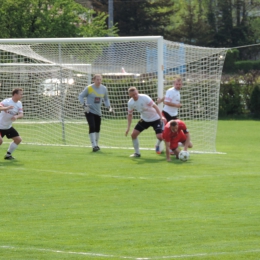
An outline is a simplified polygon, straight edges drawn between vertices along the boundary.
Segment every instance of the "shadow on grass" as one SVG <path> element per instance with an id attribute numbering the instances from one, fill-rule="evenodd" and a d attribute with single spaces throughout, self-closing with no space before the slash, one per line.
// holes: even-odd
<path id="1" fill-rule="evenodd" d="M 102 149 L 96 152 L 89 151 L 87 154 L 94 157 L 99 157 L 99 156 L 103 158 L 104 156 L 106 157 L 113 154 L 115 158 L 121 158 L 122 162 L 128 160 L 129 160 L 136 163 L 137 164 L 157 164 L 163 162 L 170 164 L 175 164 L 177 165 L 185 163 L 187 164 L 191 163 L 191 162 L 190 158 L 188 161 L 184 162 L 179 160 L 174 157 L 176 156 L 171 156 L 171 162 L 166 161 L 166 157 L 165 153 L 164 153 L 157 155 L 156 154 L 154 158 L 154 153 L 153 155 L 145 154 L 143 155 L 142 153 L 141 157 L 135 158 L 137 157 L 130 157 L 131 152 L 127 153 L 124 152 L 118 156 L 116 151 L 115 153 L 112 148 L 112 150 L 110 150 L 106 148 L 104 149 L 102 151 Z M 109 158 L 112 159 L 113 159 L 113 157 Z"/>
<path id="2" fill-rule="evenodd" d="M 15 159 L 13 160 L 8 160 L 0 161 L 0 167 L 4 167 L 19 166 L 24 166 L 24 164 Z"/>
<path id="3" fill-rule="evenodd" d="M 183 162 L 175 158 L 175 156 L 172 156 L 171 161 L 172 162 L 168 162 L 166 159 L 166 155 L 164 154 L 159 154 L 161 155 L 156 155 L 156 158 L 152 157 L 149 157 L 149 155 L 145 155 L 137 158 L 135 157 L 130 157 L 128 156 L 126 157 L 122 155 L 118 156 L 124 158 L 124 160 L 127 159 L 132 161 L 136 163 L 137 164 L 156 164 L 164 162 L 167 164 L 177 164 L 189 163 L 187 162 Z"/>

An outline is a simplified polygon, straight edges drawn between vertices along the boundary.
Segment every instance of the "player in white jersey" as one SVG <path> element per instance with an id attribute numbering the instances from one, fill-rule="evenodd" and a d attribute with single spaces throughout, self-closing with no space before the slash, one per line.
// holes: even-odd
<path id="1" fill-rule="evenodd" d="M 100 135 L 101 117 L 102 116 L 101 109 L 102 101 L 104 101 L 106 107 L 108 107 L 110 112 L 114 112 L 110 106 L 110 101 L 108 97 L 108 92 L 105 86 L 101 84 L 102 80 L 102 76 L 100 74 L 96 74 L 93 78 L 94 83 L 86 87 L 79 95 L 79 102 L 83 105 L 86 119 L 88 123 L 89 127 L 89 136 L 92 146 L 93 152 L 97 152 L 101 148 L 98 146 L 99 136 Z"/>
<path id="2" fill-rule="evenodd" d="M 10 145 L 4 158 L 4 159 L 9 160 L 15 159 L 12 155 L 12 154 L 22 140 L 17 131 L 12 127 L 12 123 L 18 119 L 22 118 L 23 116 L 23 109 L 21 101 L 23 94 L 23 89 L 19 88 L 17 88 L 12 91 L 12 96 L 11 98 L 7 98 L 0 102 L 0 111 L 1 109 L 0 118 L 0 146 L 3 142 L 3 137 L 5 136 L 9 139 L 13 139 L 13 141 Z"/>
<path id="3" fill-rule="evenodd" d="M 181 106 L 181 102 L 180 104 L 181 98 L 180 92 L 182 85 L 182 79 L 179 77 L 175 79 L 174 83 L 174 87 L 171 88 L 167 90 L 165 95 L 162 99 L 158 98 L 157 102 L 158 104 L 163 101 L 164 103 L 163 112 L 162 112 L 164 117 L 165 117 L 168 123 L 170 120 L 174 120 L 178 118 L 178 108 L 182 107 Z"/>
<path id="4" fill-rule="evenodd" d="M 148 95 L 143 94 L 139 94 L 137 89 L 134 87 L 129 87 L 128 91 L 130 98 L 128 102 L 128 123 L 127 128 L 125 134 L 127 136 L 130 129 L 131 124 L 133 115 L 133 111 L 135 110 L 141 114 L 141 118 L 136 125 L 131 135 L 133 144 L 135 151 L 136 152 L 129 157 L 140 157 L 139 143 L 138 139 L 138 135 L 144 130 L 152 126 L 156 134 L 157 139 L 162 140 L 162 115 L 160 110 L 158 107 Z"/>
<path id="5" fill-rule="evenodd" d="M 164 102 L 164 105 L 162 113 L 167 122 L 178 119 L 178 109 L 182 106 L 180 102 L 181 101 L 181 97 L 180 92 L 182 85 L 182 79 L 179 77 L 177 77 L 174 81 L 174 87 L 168 89 L 166 92 L 165 96 L 162 98 L 158 98 L 157 102 L 158 104 L 162 102 Z M 159 145 L 160 147 L 160 142 L 158 141 L 156 145 L 156 153 L 160 154 Z"/>

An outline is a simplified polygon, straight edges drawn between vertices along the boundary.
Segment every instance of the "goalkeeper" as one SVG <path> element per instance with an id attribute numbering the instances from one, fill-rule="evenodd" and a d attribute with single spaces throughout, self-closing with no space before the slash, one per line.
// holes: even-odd
<path id="1" fill-rule="evenodd" d="M 100 74 L 96 74 L 93 78 L 94 83 L 88 86 L 80 93 L 78 98 L 84 109 L 85 116 L 89 126 L 89 136 L 92 146 L 93 152 L 96 152 L 101 149 L 98 145 L 100 133 L 101 119 L 101 114 L 102 116 L 101 109 L 102 101 L 104 101 L 105 106 L 108 108 L 110 112 L 114 112 L 110 106 L 110 101 L 108 97 L 108 92 L 107 87 L 101 84 L 102 80 L 102 76 Z"/>

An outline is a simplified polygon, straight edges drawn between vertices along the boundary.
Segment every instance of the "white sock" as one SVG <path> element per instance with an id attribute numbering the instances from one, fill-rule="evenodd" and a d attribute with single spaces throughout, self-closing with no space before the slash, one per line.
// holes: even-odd
<path id="1" fill-rule="evenodd" d="M 9 147 L 7 152 L 11 154 L 12 154 L 12 152 L 16 149 L 18 145 L 16 143 L 12 142 Z"/>
<path id="2" fill-rule="evenodd" d="M 96 146 L 98 146 L 98 144 L 100 133 L 99 132 L 95 132 L 96 140 Z"/>
<path id="3" fill-rule="evenodd" d="M 96 137 L 95 133 L 90 133 L 89 136 L 92 146 L 93 149 L 95 146 L 97 146 L 96 143 Z"/>
<path id="4" fill-rule="evenodd" d="M 156 146 L 160 146 L 161 140 L 157 139 L 157 141 Z"/>
<path id="5" fill-rule="evenodd" d="M 133 144 L 135 151 L 135 153 L 140 154 L 139 147 L 139 141 L 137 137 L 136 139 L 132 139 Z"/>

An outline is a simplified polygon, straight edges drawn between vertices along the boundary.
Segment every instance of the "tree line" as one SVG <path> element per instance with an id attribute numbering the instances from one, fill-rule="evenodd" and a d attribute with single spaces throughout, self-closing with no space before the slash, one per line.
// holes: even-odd
<path id="1" fill-rule="evenodd" d="M 233 47 L 256 44 L 260 42 L 260 0 L 146 0 L 113 0 L 113 10 L 114 24 L 112 28 L 108 28 L 108 0 L 85 0 L 89 5 L 84 5 L 82 0 L 0 0 L 0 21 L 1 25 L 0 38 L 41 38 L 64 37 L 93 37 L 116 36 L 138 36 L 161 35 L 168 40 L 194 45 L 208 47 Z M 240 52 L 241 59 L 254 59 L 260 48 L 248 48 Z"/>
<path id="2" fill-rule="evenodd" d="M 12 0 L 0 0 L 0 21 L 1 25 L 0 38 L 43 38 L 66 37 L 94 37 L 117 36 L 142 36 L 161 35 L 168 40 L 199 46 L 210 47 L 221 47 L 230 48 L 256 44 L 260 43 L 260 0 L 136 0 L 113 0 L 113 10 L 114 24 L 112 28 L 108 28 L 108 0 Z M 228 54 L 225 62 L 224 71 L 230 72 L 235 66 L 239 71 L 242 67 L 247 69 L 256 67 L 258 71 L 258 64 L 233 63 L 238 60 L 258 60 L 260 47 L 255 46 L 241 49 L 237 52 L 232 52 Z M 245 101 L 237 101 L 244 106 Z M 242 77 L 248 77 L 245 72 Z M 225 103 L 230 105 L 230 100 Z M 89 5 L 84 5 L 84 1 Z"/>
<path id="3" fill-rule="evenodd" d="M 102 37 L 108 35 L 108 34 L 114 36 L 118 35 L 116 26 L 109 29 L 106 24 L 107 14 L 103 12 L 96 12 L 92 9 L 89 9 L 77 3 L 73 0 L 0 0 L 0 21 L 1 27 L 0 34 L 0 38 L 44 38 L 67 37 Z"/>
<path id="4" fill-rule="evenodd" d="M 164 0 L 133 0 L 129 1 L 123 0 L 113 0 L 114 12 L 114 22 L 118 29 L 118 36 L 125 36 L 154 35 L 163 35 L 165 39 L 198 46 L 211 47 L 233 47 L 256 44 L 260 42 L 260 0 Z M 107 12 L 108 8 L 108 0 L 90 0 L 91 4 L 96 12 Z M 254 59 L 260 48 L 248 48 L 240 51 L 241 59 Z"/>
<path id="5" fill-rule="evenodd" d="M 214 47 L 233 47 L 250 44 L 258 43 L 260 39 L 260 0 L 144 0 L 113 0 L 113 5 L 114 27 L 109 29 L 107 25 L 108 19 L 108 0 L 88 0 L 89 4 L 89 8 L 84 5 L 72 0 L 0 0 L 0 19 L 1 25 L 0 38 L 26 38 L 49 37 L 72 37 L 125 36 L 163 35 L 165 39 L 199 46 Z"/>

